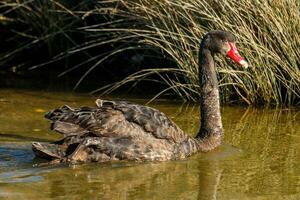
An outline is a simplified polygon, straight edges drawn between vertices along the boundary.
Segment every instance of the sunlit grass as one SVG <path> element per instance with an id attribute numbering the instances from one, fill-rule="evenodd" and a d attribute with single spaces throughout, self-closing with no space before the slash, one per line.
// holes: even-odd
<path id="1" fill-rule="evenodd" d="M 196 0 L 180 1 L 158 0 L 144 0 L 142 1 L 122 1 L 126 7 L 129 17 L 134 17 L 143 23 L 140 29 L 129 27 L 124 30 L 117 30 L 140 37 L 139 41 L 143 44 L 152 46 L 162 50 L 166 56 L 172 58 L 177 63 L 173 70 L 153 69 L 152 73 L 160 73 L 161 80 L 169 86 L 165 91 L 171 90 L 183 99 L 196 100 L 200 96 L 198 85 L 198 69 L 197 54 L 200 38 L 208 31 L 212 29 L 219 29 L 231 31 L 237 36 L 238 45 L 241 53 L 252 66 L 248 71 L 243 71 L 231 63 L 226 62 L 221 58 L 217 59 L 222 98 L 226 102 L 231 101 L 232 96 L 239 96 L 241 100 L 249 104 L 259 103 L 290 104 L 298 102 L 300 91 L 300 73 L 299 69 L 300 45 L 300 23 L 299 4 L 296 0 L 292 1 L 281 0 L 277 1 L 247 0 L 242 2 L 225 0 L 217 1 L 204 1 Z M 142 77 L 150 75 L 151 69 L 135 74 L 118 83 L 108 91 L 128 82 L 138 80 Z M 170 78 L 169 73 L 175 75 Z"/>

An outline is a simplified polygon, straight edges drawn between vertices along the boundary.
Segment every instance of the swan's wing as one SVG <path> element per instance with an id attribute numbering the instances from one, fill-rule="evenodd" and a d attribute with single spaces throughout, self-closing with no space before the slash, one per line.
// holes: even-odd
<path id="1" fill-rule="evenodd" d="M 136 124 L 143 129 L 146 133 L 152 134 L 156 138 L 169 140 L 174 142 L 179 143 L 186 139 L 187 135 L 169 118 L 163 113 L 156 109 L 149 107 L 141 105 L 128 103 L 129 102 L 116 102 L 115 106 L 114 104 L 115 109 L 120 110 L 127 121 L 131 123 Z"/>
<path id="2" fill-rule="evenodd" d="M 143 137 L 148 136 L 167 140 L 171 142 L 179 143 L 185 140 L 187 137 L 181 129 L 170 119 L 163 113 L 155 109 L 145 106 L 130 103 L 122 101 L 108 101 L 99 99 L 96 101 L 97 107 L 95 108 L 83 107 L 75 109 L 65 106 L 47 113 L 45 117 L 53 121 L 52 126 L 54 130 L 64 134 L 65 136 L 76 135 L 81 135 L 87 133 L 92 133 L 93 135 L 107 137 Z"/>

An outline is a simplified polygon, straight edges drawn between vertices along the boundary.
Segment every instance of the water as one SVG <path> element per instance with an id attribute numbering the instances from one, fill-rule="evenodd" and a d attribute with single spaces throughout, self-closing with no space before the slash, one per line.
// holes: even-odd
<path id="1" fill-rule="evenodd" d="M 159 163 L 146 163 L 140 164 L 129 162 L 115 162 L 103 164 L 64 165 L 58 166 L 35 166 L 42 161 L 36 159 L 31 151 L 30 142 L 35 141 L 50 141 L 60 139 L 59 135 L 50 131 L 48 121 L 43 118 L 44 113 L 52 108 L 66 104 L 73 106 L 87 105 L 92 107 L 95 97 L 58 93 L 49 93 L 0 90 L 0 199 L 119 199 L 195 199 L 206 200 L 221 199 L 254 200 L 272 199 L 300 199 L 300 162 L 299 158 L 300 148 L 300 111 L 295 108 L 289 109 L 259 109 L 240 107 L 222 107 L 222 112 L 225 135 L 223 145 L 215 151 L 207 153 L 200 153 L 185 160 Z M 150 105 L 163 111 L 188 133 L 193 134 L 198 130 L 199 114 L 197 105 L 190 105 L 158 100 Z M 146 103 L 146 100 L 132 99 L 131 101 L 139 103 Z"/>

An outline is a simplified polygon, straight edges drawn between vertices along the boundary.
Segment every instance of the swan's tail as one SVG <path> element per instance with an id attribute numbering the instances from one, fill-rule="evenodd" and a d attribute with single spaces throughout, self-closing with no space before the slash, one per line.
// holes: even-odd
<path id="1" fill-rule="evenodd" d="M 75 147 L 81 142 L 82 138 L 81 138 L 84 134 L 90 132 L 79 125 L 82 125 L 78 122 L 86 115 L 81 115 L 78 113 L 87 112 L 91 112 L 91 109 L 85 108 L 79 110 L 73 109 L 68 106 L 63 106 L 63 107 L 53 110 L 45 114 L 45 118 L 52 120 L 50 128 L 55 131 L 64 135 L 64 137 L 61 141 L 50 143 L 32 142 L 32 149 L 36 157 L 43 158 L 49 160 L 59 160 L 63 158 L 71 152 L 73 151 L 73 146 Z"/>
<path id="2" fill-rule="evenodd" d="M 65 135 L 63 136 L 65 137 L 77 135 L 82 135 L 88 132 L 88 131 L 85 126 L 88 122 L 90 123 L 93 110 L 93 108 L 87 108 L 73 109 L 70 107 L 66 105 L 62 107 L 51 111 L 45 114 L 45 118 L 49 119 L 52 121 L 50 129 Z"/>
<path id="3" fill-rule="evenodd" d="M 32 149 L 36 156 L 42 158 L 49 160 L 60 159 L 63 157 L 62 153 L 60 152 L 57 144 L 43 143 L 37 142 L 33 142 L 32 145 Z"/>
<path id="4" fill-rule="evenodd" d="M 76 135 L 81 136 L 95 129 L 100 130 L 99 120 L 109 118 L 111 114 L 111 110 L 115 105 L 115 101 L 110 101 L 97 99 L 96 102 L 97 107 L 88 107 L 72 108 L 66 105 L 60 108 L 55 109 L 45 114 L 45 118 L 46 118 L 52 121 L 51 125 L 51 129 L 60 133 L 64 135 L 64 137 L 72 136 Z"/>

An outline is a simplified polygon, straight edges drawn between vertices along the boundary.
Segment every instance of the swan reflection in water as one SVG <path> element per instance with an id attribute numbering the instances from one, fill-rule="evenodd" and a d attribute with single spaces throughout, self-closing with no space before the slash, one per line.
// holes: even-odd
<path id="1" fill-rule="evenodd" d="M 68 168 L 62 169 L 53 174 L 49 173 L 44 175 L 45 182 L 47 182 L 45 191 L 52 196 L 64 196 L 70 198 L 74 197 L 85 198 L 118 199 L 190 199 L 209 200 L 216 199 L 222 173 L 222 168 L 220 168 L 218 160 L 204 159 L 196 156 L 190 160 L 156 163 L 150 163 L 136 164 L 130 163 L 112 163 L 102 166 L 98 164 L 93 164 L 73 166 L 73 169 Z M 67 185 L 57 183 L 64 183 L 67 179 Z"/>

